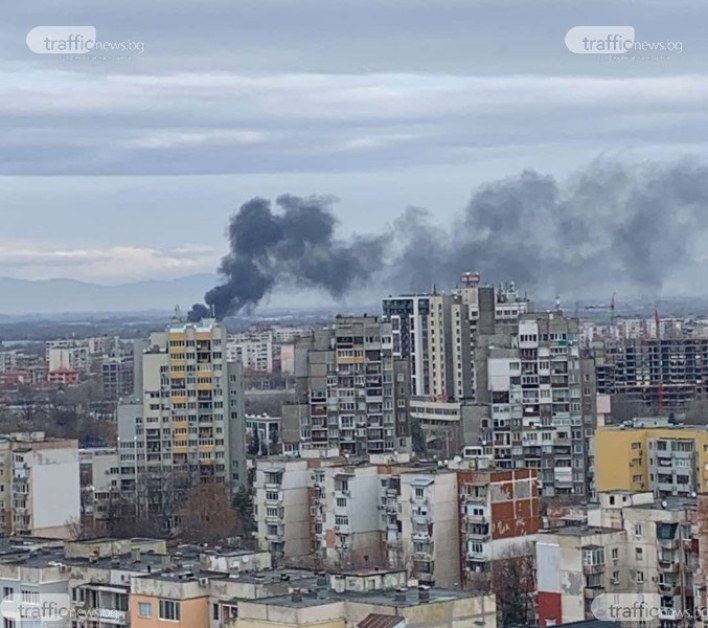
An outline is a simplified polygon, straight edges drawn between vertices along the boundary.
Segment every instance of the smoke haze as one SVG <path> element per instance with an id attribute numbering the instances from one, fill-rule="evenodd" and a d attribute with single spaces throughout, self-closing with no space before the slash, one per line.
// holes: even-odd
<path id="1" fill-rule="evenodd" d="M 207 293 L 205 300 L 219 317 L 256 305 L 269 292 L 284 283 L 322 289 L 337 299 L 362 286 L 393 292 L 429 290 L 435 282 L 444 289 L 454 285 L 462 271 L 479 271 L 486 282 L 513 280 L 530 290 L 592 295 L 621 286 L 626 292 L 656 297 L 669 275 L 694 263 L 693 251 L 704 244 L 708 222 L 708 167 L 691 161 L 635 166 L 598 159 L 563 182 L 529 169 L 510 178 L 485 183 L 475 190 L 465 210 L 449 225 L 438 224 L 433 211 L 409 207 L 383 235 L 337 238 L 332 197 L 283 195 L 276 200 L 276 212 L 266 199 L 255 198 L 244 204 L 232 218 L 229 227 L 230 252 L 223 260 L 219 270 L 225 281 Z"/>

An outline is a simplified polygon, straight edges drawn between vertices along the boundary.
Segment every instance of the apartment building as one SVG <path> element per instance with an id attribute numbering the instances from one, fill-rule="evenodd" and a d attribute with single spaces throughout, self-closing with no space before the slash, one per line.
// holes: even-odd
<path id="1" fill-rule="evenodd" d="M 253 455 L 277 455 L 282 453 L 281 430 L 281 426 L 282 422 L 280 417 L 275 417 L 263 413 L 259 415 L 247 414 L 245 418 L 247 436 Z"/>
<path id="2" fill-rule="evenodd" d="M 227 358 L 228 362 L 240 362 L 245 370 L 255 371 L 262 373 L 272 373 L 274 369 L 274 346 L 272 330 L 264 331 L 251 331 L 238 334 L 233 334 L 228 336 L 226 347 Z"/>
<path id="3" fill-rule="evenodd" d="M 708 391 L 708 337 L 681 335 L 659 338 L 646 336 L 604 341 L 593 347 L 598 366 L 598 392 L 621 395 L 648 405 L 675 410 L 681 409 L 692 400 L 704 397 Z"/>
<path id="4" fill-rule="evenodd" d="M 0 523 L 5 534 L 41 536 L 47 538 L 69 538 L 80 521 L 80 501 L 78 441 L 72 440 L 46 439 L 43 432 L 17 433 L 0 436 Z"/>
<path id="5" fill-rule="evenodd" d="M 254 459 L 255 476 L 254 483 L 254 518 L 258 525 L 257 534 L 258 545 L 263 550 L 271 551 L 277 561 L 286 556 L 290 559 L 310 555 L 313 550 L 313 542 L 311 536 L 310 487 L 310 461 L 302 459 L 271 458 Z"/>
<path id="6" fill-rule="evenodd" d="M 398 297 L 389 297 L 383 300 L 383 320 L 390 322 L 392 339 L 392 355 L 396 358 L 408 360 L 410 371 L 410 389 L 413 396 L 428 398 L 432 395 L 430 377 L 431 368 L 429 338 L 430 295 L 405 295 Z"/>
<path id="7" fill-rule="evenodd" d="M 613 491 L 599 494 L 599 505 L 588 511 L 588 522 L 624 529 L 627 541 L 624 556 L 619 549 L 606 559 L 610 586 L 608 590 L 641 592 L 654 599 L 660 610 L 660 619 L 668 626 L 679 625 L 685 615 L 690 615 L 695 608 L 694 593 L 694 576 L 698 566 L 698 548 L 700 541 L 696 534 L 697 498 L 671 497 L 656 499 L 652 492 L 638 493 Z"/>
<path id="8" fill-rule="evenodd" d="M 538 612 L 541 626 L 594 618 L 598 610 L 614 599 L 620 607 L 628 600 L 643 600 L 652 610 L 651 625 L 672 626 L 683 625 L 683 618 L 692 615 L 695 605 L 694 575 L 698 567 L 698 542 L 696 534 L 696 498 L 671 497 L 657 500 L 651 492 L 612 491 L 598 494 L 598 504 L 588 510 L 587 525 L 572 525 L 540 533 L 536 544 L 538 591 Z M 615 598 L 616 593 L 627 597 Z"/>
<path id="9" fill-rule="evenodd" d="M 542 627 L 594 618 L 591 609 L 594 598 L 611 585 L 607 567 L 607 559 L 623 549 L 626 543 L 626 532 L 621 529 L 585 526 L 571 526 L 543 532 L 539 535 L 536 545 L 537 587 L 537 599 L 539 623 Z"/>
<path id="10" fill-rule="evenodd" d="M 122 397 L 127 397 L 133 395 L 134 377 L 134 363 L 132 354 L 124 356 L 105 356 L 101 358 L 101 383 L 104 396 L 109 399 L 118 399 Z"/>
<path id="11" fill-rule="evenodd" d="M 425 437 L 426 456 L 431 457 L 436 456 L 441 459 L 452 459 L 461 452 L 466 445 L 481 443 L 483 434 L 482 425 L 489 422 L 489 407 L 480 404 L 456 401 L 435 401 L 423 399 L 411 399 L 409 404 L 411 421 L 416 421 Z"/>
<path id="12" fill-rule="evenodd" d="M 537 473 L 534 469 L 501 470 L 461 461 L 458 470 L 460 559 L 464 585 L 468 588 L 478 589 L 490 584 L 491 574 L 503 567 L 504 561 L 533 554 L 533 545 L 540 528 L 540 506 Z"/>
<path id="13" fill-rule="evenodd" d="M 232 623 L 232 628 L 274 628 L 285 625 L 297 628 L 344 628 L 355 625 L 361 628 L 401 628 L 405 626 L 437 628 L 452 628 L 456 626 L 482 626 L 493 628 L 497 626 L 495 600 L 493 596 L 421 586 L 416 589 L 407 589 L 405 572 L 391 573 L 370 572 L 335 574 L 330 576 L 330 585 L 324 584 L 312 591 L 293 590 L 289 595 L 246 601 L 239 604 L 238 618 Z M 391 584 L 401 583 L 392 591 Z"/>
<path id="14" fill-rule="evenodd" d="M 91 354 L 87 343 L 79 341 L 53 341 L 47 344 L 47 349 L 46 354 L 50 373 L 61 370 L 70 370 L 84 373 L 89 371 L 91 364 Z"/>
<path id="15" fill-rule="evenodd" d="M 485 351 L 479 351 L 479 373 L 478 402 L 489 404 L 491 416 L 481 444 L 492 443 L 494 458 L 499 466 L 510 468 L 537 468 L 544 496 L 565 495 L 587 495 L 593 482 L 588 462 L 588 454 L 595 425 L 596 394 L 593 361 L 580 358 L 578 339 L 578 320 L 567 318 L 557 311 L 543 314 L 522 316 L 516 324 L 508 327 L 506 331 L 479 337 L 485 343 Z"/>
<path id="16" fill-rule="evenodd" d="M 333 328 L 318 331 L 312 336 L 299 339 L 296 348 L 296 392 L 298 404 L 283 408 L 284 426 L 295 414 L 300 427 L 301 448 L 338 448 L 344 453 L 355 455 L 410 450 L 410 431 L 408 413 L 408 370 L 405 362 L 393 360 L 391 326 L 372 316 L 349 317 L 339 315 Z"/>
<path id="17" fill-rule="evenodd" d="M 435 293 L 393 296 L 384 299 L 382 304 L 383 318 L 392 324 L 394 357 L 409 360 L 411 393 L 415 397 L 445 401 L 474 400 L 476 391 L 474 360 L 476 335 L 492 333 L 496 322 L 503 323 L 514 321 L 532 309 L 529 299 L 520 296 L 513 282 L 497 286 L 481 285 L 479 273 L 464 273 L 461 277 L 461 286 L 448 294 Z"/>
<path id="18" fill-rule="evenodd" d="M 460 549 L 459 530 L 457 475 L 455 471 L 443 469 L 439 472 L 431 473 L 408 472 L 399 474 L 401 511 L 400 516 L 403 553 L 411 566 L 411 572 L 423 585 L 451 587 L 460 585 L 459 553 Z"/>
<path id="19" fill-rule="evenodd" d="M 495 597 L 429 587 L 411 587 L 405 570 L 365 569 L 327 573 L 296 569 L 272 569 L 269 553 L 228 549 L 181 546 L 169 551 L 164 541 L 152 539 L 99 539 L 61 543 L 30 539 L 6 539 L 0 546 L 0 585 L 3 591 L 2 612 L 6 626 L 68 624 L 81 628 L 138 627 L 230 628 L 274 625 L 346 627 L 352 625 L 385 628 L 422 625 L 444 628 L 462 625 L 496 626 Z"/>
<path id="20" fill-rule="evenodd" d="M 118 432 L 120 441 L 122 490 L 130 492 L 151 516 L 160 517 L 164 514 L 164 496 L 187 490 L 194 483 L 228 483 L 235 489 L 245 481 L 245 419 L 240 364 L 228 362 L 225 354 L 226 333 L 224 328 L 214 320 L 208 319 L 197 323 L 174 322 L 164 332 L 152 334 L 148 346 L 143 352 L 140 371 L 142 379 L 137 398 L 123 400 L 118 409 Z"/>
<path id="21" fill-rule="evenodd" d="M 599 426 L 595 436 L 597 491 L 621 490 L 636 491 L 651 491 L 657 496 L 690 496 L 708 489 L 708 428 L 704 426 L 685 426 L 672 424 L 664 417 L 636 418 L 617 426 Z"/>
<path id="22" fill-rule="evenodd" d="M 81 487 L 81 529 L 92 533 L 98 537 L 108 533 L 112 518 L 116 516 L 120 494 L 120 468 L 118 449 L 112 448 L 88 448 L 79 450 L 80 483 Z"/>

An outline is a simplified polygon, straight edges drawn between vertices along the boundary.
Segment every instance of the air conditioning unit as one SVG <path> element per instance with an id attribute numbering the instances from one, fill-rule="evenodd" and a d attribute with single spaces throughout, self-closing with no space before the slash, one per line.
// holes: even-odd
<path id="1" fill-rule="evenodd" d="M 611 584 L 614 585 L 618 585 L 619 583 L 619 579 L 617 578 L 612 578 L 611 580 Z"/>
<path id="2" fill-rule="evenodd" d="M 198 583 L 200 587 L 204 587 L 208 586 L 209 582 L 209 578 L 205 577 L 200 577 L 198 581 Z"/>

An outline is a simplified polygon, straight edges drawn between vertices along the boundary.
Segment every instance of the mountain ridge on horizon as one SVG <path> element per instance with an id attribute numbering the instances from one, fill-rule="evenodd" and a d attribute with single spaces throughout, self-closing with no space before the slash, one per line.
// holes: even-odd
<path id="1" fill-rule="evenodd" d="M 178 305 L 184 309 L 202 299 L 204 294 L 217 280 L 216 274 L 202 273 L 169 279 L 149 279 L 117 284 L 103 284 L 68 278 L 58 278 L 31 280 L 0 276 L 0 315 L 48 314 L 82 312 L 154 310 L 161 310 Z"/>

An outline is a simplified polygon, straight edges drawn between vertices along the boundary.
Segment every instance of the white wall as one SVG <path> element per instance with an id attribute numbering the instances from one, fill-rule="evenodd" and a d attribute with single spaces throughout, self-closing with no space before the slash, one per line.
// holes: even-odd
<path id="1" fill-rule="evenodd" d="M 32 514 L 32 533 L 39 536 L 50 535 L 53 528 L 60 528 L 68 523 L 80 520 L 80 485 L 78 448 L 40 449 L 24 456 L 30 467 L 30 494 Z"/>

